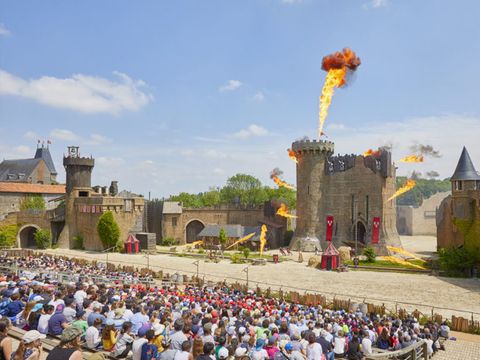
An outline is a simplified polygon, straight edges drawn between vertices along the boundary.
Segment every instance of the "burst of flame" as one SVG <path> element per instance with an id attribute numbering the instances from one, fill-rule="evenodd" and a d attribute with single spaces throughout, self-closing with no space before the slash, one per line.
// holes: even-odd
<path id="1" fill-rule="evenodd" d="M 190 244 L 190 246 L 195 247 L 196 245 L 200 245 L 204 243 L 204 240 L 198 240 L 200 241 L 196 241 Z"/>
<path id="2" fill-rule="evenodd" d="M 426 263 L 426 261 L 420 258 L 414 254 L 407 251 L 401 248 L 391 246 L 387 246 L 387 249 L 391 251 L 392 252 L 403 255 L 409 257 L 413 258 L 416 260 L 422 261 L 422 262 Z"/>
<path id="3" fill-rule="evenodd" d="M 413 155 L 409 155 L 397 161 L 400 161 L 398 162 L 411 163 L 419 163 L 424 161 L 424 156 L 422 155 L 411 154 Z"/>
<path id="4" fill-rule="evenodd" d="M 288 209 L 286 205 L 282 203 L 278 209 L 276 213 L 276 215 L 278 215 L 287 218 L 297 218 L 297 216 L 290 214 L 289 215 Z"/>
<path id="5" fill-rule="evenodd" d="M 330 69 L 327 74 L 327 75 L 322 91 L 319 102 L 319 125 L 318 134 L 319 138 L 324 134 L 323 129 L 325 120 L 328 114 L 328 109 L 331 103 L 334 92 L 335 87 L 342 87 L 345 83 L 346 68 L 344 67 L 339 69 Z"/>
<path id="6" fill-rule="evenodd" d="M 271 177 L 272 179 L 278 186 L 287 188 L 288 189 L 295 190 L 295 187 L 285 182 L 278 177 L 278 176 L 275 175 Z"/>
<path id="7" fill-rule="evenodd" d="M 266 245 L 267 239 L 266 240 L 267 227 L 264 223 L 261 228 L 260 241 L 260 255 L 264 254 L 263 253 L 264 247 Z"/>
<path id="8" fill-rule="evenodd" d="M 407 179 L 406 183 L 393 194 L 387 201 L 388 201 L 392 200 L 401 195 L 409 191 L 415 187 L 416 185 L 416 181 L 412 179 Z"/>
<path id="9" fill-rule="evenodd" d="M 364 158 L 365 157 L 369 156 L 373 156 L 377 157 L 380 156 L 381 152 L 377 150 L 369 149 L 363 153 Z"/>
<path id="10" fill-rule="evenodd" d="M 255 235 L 255 233 L 251 233 L 240 239 L 231 245 L 226 248 L 227 250 L 233 247 L 238 244 L 240 244 L 248 240 Z"/>
<path id="11" fill-rule="evenodd" d="M 385 256 L 381 259 L 396 263 L 409 266 L 420 269 L 425 269 L 425 267 L 406 261 L 402 259 L 397 258 L 393 256 Z"/>
<path id="12" fill-rule="evenodd" d="M 290 158 L 291 159 L 296 163 L 298 163 L 298 161 L 296 157 L 295 152 L 291 149 L 286 150 L 288 151 L 288 154 Z"/>

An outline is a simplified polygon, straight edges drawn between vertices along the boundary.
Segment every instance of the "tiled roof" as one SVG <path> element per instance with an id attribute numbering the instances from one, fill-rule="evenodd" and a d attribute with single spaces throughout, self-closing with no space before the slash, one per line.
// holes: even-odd
<path id="1" fill-rule="evenodd" d="M 9 174 L 15 178 L 9 180 L 21 180 L 26 181 L 30 175 L 31 175 L 35 168 L 42 159 L 19 159 L 15 160 L 5 160 L 0 163 L 0 181 L 5 181 L 9 179 Z M 23 179 L 19 177 L 21 173 L 24 177 Z"/>
<path id="2" fill-rule="evenodd" d="M 4 192 L 13 193 L 19 193 L 42 194 L 65 194 L 65 185 L 54 185 L 34 184 L 26 183 L 4 182 L 0 182 L 0 193 Z"/>

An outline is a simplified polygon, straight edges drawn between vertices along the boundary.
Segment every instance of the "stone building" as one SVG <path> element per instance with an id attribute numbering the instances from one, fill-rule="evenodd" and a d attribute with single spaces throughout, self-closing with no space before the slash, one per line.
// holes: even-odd
<path id="1" fill-rule="evenodd" d="M 12 182 L 0 182 L 0 221 L 6 218 L 10 213 L 19 212 L 22 208 L 23 203 L 30 197 L 37 196 L 41 196 L 45 204 L 46 210 L 53 209 L 56 205 L 54 200 L 65 194 L 65 185 L 49 185 Z"/>
<path id="2" fill-rule="evenodd" d="M 443 200 L 437 213 L 437 248 L 459 247 L 465 246 L 474 251 L 476 251 L 480 258 L 480 174 L 477 172 L 466 148 L 464 147 L 454 173 L 450 179 L 452 186 L 451 195 Z"/>
<path id="3" fill-rule="evenodd" d="M 33 158 L 25 159 L 3 160 L 0 164 L 0 182 L 18 182 L 38 184 L 56 184 L 56 179 L 57 173 L 50 153 L 48 143 L 47 146 L 38 144 L 37 147 L 36 152 Z"/>
<path id="4" fill-rule="evenodd" d="M 420 206 L 413 206 L 401 205 L 397 206 L 397 230 L 400 235 L 428 235 L 435 236 L 437 231 L 436 220 L 436 213 L 439 208 L 441 203 L 451 192 L 438 192 L 427 199 L 423 200 Z"/>
<path id="5" fill-rule="evenodd" d="M 115 180 L 107 191 L 107 187 L 91 187 L 91 175 L 94 165 L 94 159 L 80 156 L 78 147 L 68 147 L 68 153 L 63 160 L 66 173 L 66 192 L 64 216 L 60 216 L 59 221 L 64 220 L 64 225 L 58 238 L 59 247 L 71 248 L 75 237 L 80 235 L 83 239 L 83 244 L 86 250 L 102 250 L 103 246 L 96 229 L 96 225 L 101 215 L 106 211 L 111 211 L 120 229 L 120 240 L 127 240 L 128 234 L 143 231 L 143 215 L 145 202 L 143 197 L 123 197 L 117 196 L 118 190 Z"/>
<path id="6" fill-rule="evenodd" d="M 231 204 L 200 208 L 184 208 L 181 203 L 166 201 L 163 204 L 161 219 L 156 219 L 153 221 L 161 221 L 160 232 L 161 237 L 157 235 L 157 239 L 172 238 L 176 240 L 179 244 L 191 243 L 198 240 L 198 234 L 208 225 L 236 225 L 246 227 L 256 227 L 265 223 L 272 234 L 269 245 L 272 249 L 284 245 L 284 236 L 287 229 L 287 220 L 275 214 L 278 207 L 274 202 L 268 202 L 260 206 L 246 206 Z"/>
<path id="7" fill-rule="evenodd" d="M 373 246 L 379 254 L 387 253 L 386 245 L 401 246 L 399 236 L 396 229 L 396 221 L 395 200 L 387 201 L 395 193 L 395 168 L 391 160 L 391 153 L 386 150 L 380 151 L 378 155 L 365 157 L 360 155 L 333 156 L 334 150 L 334 142 L 315 140 L 303 140 L 292 143 L 292 148 L 297 160 L 297 188 L 296 229 L 291 245 L 292 249 L 301 249 L 305 251 L 326 248 L 327 226 L 331 233 L 333 244 L 338 247 L 346 244 L 353 247 Z M 332 220 L 331 225 L 327 225 L 327 218 Z M 376 241 L 378 233 L 378 243 Z"/>

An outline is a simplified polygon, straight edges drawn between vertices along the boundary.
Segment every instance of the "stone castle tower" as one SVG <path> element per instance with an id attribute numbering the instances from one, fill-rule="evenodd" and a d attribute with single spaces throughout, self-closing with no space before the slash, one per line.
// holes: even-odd
<path id="1" fill-rule="evenodd" d="M 91 188 L 91 176 L 94 165 L 94 158 L 80 157 L 79 150 L 79 146 L 69 146 L 67 156 L 64 156 L 63 160 L 63 164 L 65 168 L 66 174 L 66 191 L 69 195 L 75 187 L 84 188 Z"/>
<path id="2" fill-rule="evenodd" d="M 386 246 L 390 245 L 400 247 L 400 241 L 396 228 L 395 200 L 387 201 L 395 191 L 395 168 L 392 163 L 390 151 L 383 150 L 376 155 L 367 157 L 356 155 L 333 156 L 334 150 L 334 142 L 315 140 L 304 140 L 293 142 L 292 147 L 297 159 L 297 225 L 291 247 L 295 250 L 312 251 L 326 248 L 327 217 L 333 217 L 332 240 L 335 246 L 348 245 L 354 247 L 356 243 L 359 249 L 365 246 L 373 246 L 378 254 L 388 254 Z M 372 243 L 374 230 L 378 233 L 378 242 Z"/>

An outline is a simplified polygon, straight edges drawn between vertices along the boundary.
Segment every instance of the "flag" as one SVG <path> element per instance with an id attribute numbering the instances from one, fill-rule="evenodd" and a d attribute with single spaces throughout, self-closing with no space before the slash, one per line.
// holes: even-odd
<path id="1" fill-rule="evenodd" d="M 372 233 L 372 244 L 378 244 L 379 240 L 380 230 L 380 219 L 379 217 L 375 217 L 373 218 Z"/>
<path id="2" fill-rule="evenodd" d="M 333 229 L 334 217 L 330 215 L 328 216 L 327 217 L 326 237 L 326 241 L 332 241 Z"/>

